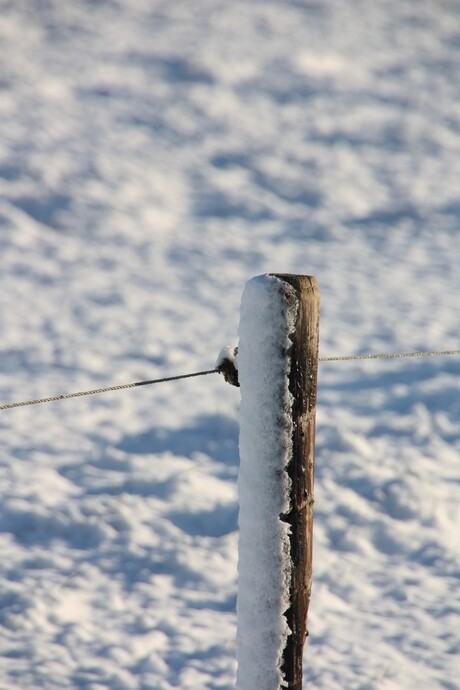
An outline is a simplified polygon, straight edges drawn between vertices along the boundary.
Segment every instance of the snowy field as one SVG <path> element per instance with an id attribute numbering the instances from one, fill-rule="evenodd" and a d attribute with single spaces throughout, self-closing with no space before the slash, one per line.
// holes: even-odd
<path id="1" fill-rule="evenodd" d="M 314 274 L 322 292 L 321 355 L 455 349 L 459 348 L 460 243 L 460 3 L 456 0 L 291 0 L 0 0 L 0 403 L 213 368 L 221 347 L 237 343 L 240 300 L 246 280 L 269 271 Z M 213 375 L 172 383 L 0 412 L 0 690 L 232 690 L 236 677 L 238 390 Z M 313 594 L 305 659 L 305 687 L 314 690 L 459 690 L 460 684 L 460 357 L 436 357 L 417 360 L 321 363 L 319 377 Z"/>

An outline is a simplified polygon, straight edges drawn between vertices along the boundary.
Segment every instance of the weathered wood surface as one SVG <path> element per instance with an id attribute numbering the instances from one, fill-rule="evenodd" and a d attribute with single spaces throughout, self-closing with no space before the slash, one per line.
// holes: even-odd
<path id="1" fill-rule="evenodd" d="M 319 327 L 319 290 L 315 279 L 306 275 L 274 274 L 279 279 L 286 282 L 294 288 L 299 304 L 296 326 L 289 355 L 291 359 L 289 389 L 293 397 L 292 410 L 293 433 L 292 442 L 292 459 L 288 467 L 288 473 L 291 479 L 290 511 L 281 518 L 291 526 L 290 542 L 292 565 L 290 589 L 290 606 L 285 615 L 291 632 L 287 639 L 281 669 L 285 680 L 281 687 L 291 690 L 302 690 L 303 650 L 307 633 L 307 617 L 311 591 L 312 569 L 313 515 L 314 491 L 314 463 Z"/>

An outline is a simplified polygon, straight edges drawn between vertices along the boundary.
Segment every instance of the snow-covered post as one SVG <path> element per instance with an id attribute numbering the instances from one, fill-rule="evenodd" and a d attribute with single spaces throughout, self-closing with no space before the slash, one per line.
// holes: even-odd
<path id="1" fill-rule="evenodd" d="M 269 274 L 254 278 L 246 284 L 241 305 L 238 357 L 238 374 L 241 391 L 240 421 L 239 524 L 240 529 L 238 570 L 239 576 L 237 607 L 237 690 L 301 690 L 303 645 L 307 634 L 306 621 L 311 589 L 314 443 L 318 347 L 319 293 L 315 278 L 299 275 Z"/>

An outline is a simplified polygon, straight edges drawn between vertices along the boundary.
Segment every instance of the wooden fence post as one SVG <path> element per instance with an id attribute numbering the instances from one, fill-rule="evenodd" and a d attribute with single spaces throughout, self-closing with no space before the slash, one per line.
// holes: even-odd
<path id="1" fill-rule="evenodd" d="M 314 449 L 319 327 L 319 290 L 314 277 L 286 274 L 269 274 L 252 279 L 247 284 L 242 298 L 238 363 L 241 392 L 240 421 L 240 472 L 238 481 L 240 506 L 239 585 L 237 608 L 237 690 L 302 690 L 303 648 L 307 634 L 307 616 L 311 589 L 312 565 Z"/>
<path id="2" fill-rule="evenodd" d="M 282 671 L 284 678 L 283 688 L 302 690 L 303 650 L 307 632 L 307 617 L 311 591 L 312 571 L 313 515 L 314 491 L 314 464 L 319 328 L 319 291 L 315 278 L 309 276 L 276 274 L 278 278 L 290 284 L 294 289 L 299 301 L 299 309 L 292 343 L 289 383 L 289 389 L 293 397 L 292 410 L 293 437 L 292 442 L 292 459 L 287 469 L 291 481 L 290 510 L 283 518 L 291 527 L 290 540 L 292 567 L 289 600 L 291 605 L 285 614 L 291 631 L 283 653 Z"/>

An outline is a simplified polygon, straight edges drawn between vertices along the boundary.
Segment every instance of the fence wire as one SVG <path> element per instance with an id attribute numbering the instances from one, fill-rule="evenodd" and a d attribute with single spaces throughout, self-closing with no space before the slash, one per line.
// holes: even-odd
<path id="1" fill-rule="evenodd" d="M 93 395 L 139 387 L 149 385 L 207 375 L 215 373 L 219 373 L 219 369 L 215 369 L 167 377 L 156 379 L 111 386 L 107 387 L 34 399 L 0 405 L 0 411 L 39 404 L 47 403 L 80 397 Z M 460 355 L 460 350 L 448 350 L 446 351 L 441 351 L 398 353 L 369 354 L 319 357 L 319 362 L 328 362 L 387 359 L 412 358 L 434 356 L 443 356 Z"/>
<path id="2" fill-rule="evenodd" d="M 381 359 L 412 358 L 433 356 L 454 355 L 460 355 L 460 350 L 450 350 L 448 351 L 441 351 L 401 353 L 377 354 L 353 355 L 340 356 L 322 357 L 318 358 L 320 362 L 326 362 L 347 361 L 358 360 Z"/>

